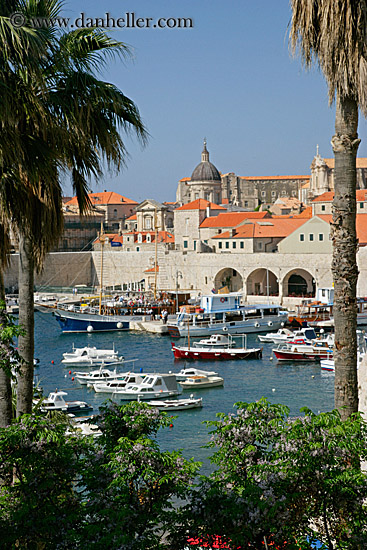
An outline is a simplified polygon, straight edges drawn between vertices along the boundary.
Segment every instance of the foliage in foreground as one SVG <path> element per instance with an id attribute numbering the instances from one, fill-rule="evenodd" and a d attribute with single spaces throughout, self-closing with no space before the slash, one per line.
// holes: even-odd
<path id="1" fill-rule="evenodd" d="M 364 504 L 367 493 L 367 480 L 360 468 L 360 460 L 366 460 L 367 425 L 358 414 L 342 422 L 337 411 L 316 415 L 304 408 L 302 417 L 290 419 L 287 407 L 270 403 L 263 399 L 255 403 L 238 403 L 235 414 L 219 414 L 217 420 L 207 423 L 213 428 L 210 445 L 214 450 L 212 460 L 217 469 L 208 476 L 203 476 L 194 484 L 200 464 L 184 459 L 178 451 L 161 451 L 156 439 L 157 432 L 171 423 L 171 419 L 142 403 L 133 403 L 120 407 L 112 403 L 103 407 L 96 421 L 103 434 L 100 438 L 82 437 L 70 431 L 68 422 L 35 415 L 24 416 L 9 427 L 0 431 L 0 516 L 1 548 L 94 549 L 181 550 L 187 547 L 188 535 L 210 543 L 218 534 L 230 549 L 263 549 L 265 539 L 270 548 L 289 550 L 310 549 L 312 540 L 319 539 L 328 550 L 367 548 L 367 516 Z"/>
<path id="2" fill-rule="evenodd" d="M 270 404 L 265 398 L 255 403 L 237 403 L 237 413 L 228 415 L 218 414 L 219 419 L 207 423 L 214 428 L 209 446 L 215 448 L 212 460 L 217 468 L 211 476 L 202 479 L 199 487 L 185 511 L 186 521 L 191 533 L 207 540 L 207 533 L 224 535 L 232 548 L 264 548 L 264 537 L 279 548 L 303 550 L 311 547 L 308 541 L 317 539 L 323 542 L 328 549 L 361 549 L 367 547 L 367 513 L 364 504 L 367 494 L 367 477 L 360 470 L 360 460 L 366 460 L 367 426 L 358 413 L 343 422 L 337 410 L 317 415 L 306 408 L 302 409 L 304 416 L 297 418 L 289 418 L 289 411 L 286 406 Z"/>

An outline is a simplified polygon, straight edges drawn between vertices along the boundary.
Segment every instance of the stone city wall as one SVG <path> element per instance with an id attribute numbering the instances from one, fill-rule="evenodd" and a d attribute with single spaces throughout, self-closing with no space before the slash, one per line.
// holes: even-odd
<path id="1" fill-rule="evenodd" d="M 269 253 L 246 254 L 236 253 L 203 253 L 160 250 L 158 256 L 159 273 L 158 278 L 158 289 L 175 291 L 177 281 L 181 290 L 191 291 L 193 295 L 201 292 L 208 295 L 221 278 L 223 272 L 235 270 L 237 279 L 244 287 L 244 294 L 247 298 L 246 285 L 243 284 L 256 269 L 270 270 L 279 284 L 280 296 L 291 272 L 306 271 L 315 283 L 316 287 L 332 287 L 331 254 L 291 254 Z M 73 286 L 79 284 L 85 284 L 89 286 L 97 286 L 100 280 L 101 266 L 101 252 L 64 253 L 52 253 L 47 256 L 43 272 L 35 278 L 35 285 L 60 286 Z M 104 251 L 103 260 L 103 286 L 111 286 L 140 281 L 147 278 L 145 270 L 154 266 L 154 255 L 152 251 L 126 252 L 119 250 Z M 358 254 L 359 273 L 358 296 L 367 296 L 367 248 L 362 248 Z M 17 273 L 18 255 L 11 255 L 11 267 L 5 273 L 5 284 L 8 291 L 13 286 L 17 286 L 18 277 Z"/>

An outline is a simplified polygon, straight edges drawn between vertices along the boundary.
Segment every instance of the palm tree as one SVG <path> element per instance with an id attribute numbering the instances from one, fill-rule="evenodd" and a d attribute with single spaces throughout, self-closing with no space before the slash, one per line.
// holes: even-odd
<path id="1" fill-rule="evenodd" d="M 74 189 L 82 213 L 88 210 L 88 180 L 90 176 L 99 176 L 102 172 L 103 164 L 118 169 L 125 163 L 126 149 L 119 130 L 133 131 L 144 144 L 147 134 L 136 106 L 114 86 L 95 78 L 95 69 L 102 65 L 108 56 L 128 54 L 126 46 L 109 38 L 104 32 L 96 29 L 83 29 L 59 35 L 52 30 L 41 30 L 40 41 L 41 46 L 37 69 L 26 64 L 15 66 L 14 75 L 15 80 L 20 80 L 20 90 L 27 83 L 32 82 L 32 101 L 39 107 L 29 116 L 28 104 L 17 103 L 17 118 L 6 116 L 5 132 L 14 132 L 19 149 L 17 163 L 6 162 L 10 177 L 3 177 L 4 184 L 1 190 L 2 205 L 20 234 L 20 319 L 28 335 L 19 339 L 20 352 L 24 360 L 22 372 L 18 382 L 17 415 L 30 412 L 32 405 L 34 335 L 33 312 L 33 265 L 40 268 L 45 254 L 61 234 L 62 225 L 60 170 L 71 170 Z M 57 17 L 63 5 L 57 0 L 29 0 L 29 2 L 19 2 L 19 10 L 27 16 Z M 12 176 L 23 200 L 18 199 L 11 184 Z M 0 26 L 0 41 L 8 41 L 6 34 L 2 35 Z"/>
<path id="2" fill-rule="evenodd" d="M 359 141 L 357 132 L 358 124 L 358 108 L 366 115 L 367 111 L 367 44 L 366 40 L 367 26 L 367 5 L 365 0 L 291 0 L 292 14 L 290 40 L 293 51 L 300 50 L 305 65 L 309 67 L 315 61 L 322 70 L 328 85 L 330 103 L 336 98 L 335 134 L 331 140 L 335 157 L 333 214 L 331 226 L 333 249 L 332 268 L 335 292 L 333 312 L 335 324 L 335 405 L 340 411 L 342 417 L 346 418 L 358 410 L 357 355 L 357 343 L 356 339 L 357 317 L 356 290 L 358 275 L 356 260 L 357 243 L 355 223 L 356 211 L 356 158 Z"/>

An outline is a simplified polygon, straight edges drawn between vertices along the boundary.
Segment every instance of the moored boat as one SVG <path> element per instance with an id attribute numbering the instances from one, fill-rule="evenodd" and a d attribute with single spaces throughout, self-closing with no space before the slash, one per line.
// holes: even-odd
<path id="1" fill-rule="evenodd" d="M 202 336 L 209 336 L 224 332 L 231 334 L 243 334 L 263 332 L 281 328 L 287 321 L 288 315 L 286 310 L 281 306 L 266 304 L 242 305 L 241 300 L 242 295 L 238 293 L 231 294 L 214 294 L 201 297 L 200 307 L 183 306 L 175 323 L 168 324 L 168 329 L 171 337 Z"/>
<path id="2" fill-rule="evenodd" d="M 61 363 L 66 366 L 98 366 L 117 365 L 123 363 L 124 357 L 118 355 L 118 352 L 114 349 L 98 349 L 95 347 L 86 346 L 81 348 L 73 348 L 73 351 L 64 353 Z"/>
<path id="3" fill-rule="evenodd" d="M 217 376 L 192 376 L 181 382 L 180 383 L 183 389 L 196 389 L 223 386 L 224 382 L 224 378 Z"/>
<path id="4" fill-rule="evenodd" d="M 259 359 L 262 355 L 262 348 L 247 348 L 247 344 L 244 337 L 242 339 L 242 346 L 236 346 L 236 342 L 231 335 L 226 336 L 215 334 L 210 339 L 197 341 L 192 345 L 182 346 L 178 346 L 173 342 L 171 342 L 173 352 L 175 359 L 212 360 L 223 360 L 246 359 L 254 358 Z"/>
<path id="5" fill-rule="evenodd" d="M 104 382 L 114 380 L 124 379 L 128 373 L 117 373 L 116 369 L 112 370 L 102 368 L 93 371 L 87 372 L 74 372 L 75 377 L 78 382 L 83 385 L 87 385 L 89 383 L 93 383 Z"/>
<path id="6" fill-rule="evenodd" d="M 138 384 L 142 383 L 147 375 L 144 374 L 126 373 L 124 377 L 120 379 L 116 379 L 103 381 L 94 381 L 88 383 L 88 387 L 92 387 L 96 393 L 109 393 L 114 394 L 125 389 L 127 385 L 132 384 Z"/>
<path id="7" fill-rule="evenodd" d="M 113 393 L 112 398 L 115 400 L 120 399 L 121 401 L 140 400 L 162 399 L 179 395 L 181 392 L 180 386 L 178 386 L 176 378 L 174 374 L 148 374 L 140 384 L 129 384 L 124 388 Z"/>
<path id="8" fill-rule="evenodd" d="M 198 369 L 191 367 L 192 368 L 187 368 L 181 369 L 179 373 L 175 374 L 176 378 L 176 380 L 180 382 L 192 376 L 218 376 L 218 373 L 214 371 L 209 371 Z"/>
<path id="9" fill-rule="evenodd" d="M 326 359 L 332 356 L 333 351 L 330 347 L 323 345 L 314 345 L 311 343 L 285 343 L 277 345 L 279 346 L 272 350 L 278 361 L 302 361 L 306 362 L 311 361 L 318 361 L 321 359 Z"/>
<path id="10" fill-rule="evenodd" d="M 76 412 L 83 412 L 88 411 L 93 409 L 93 407 L 87 403 L 82 401 L 65 401 L 64 396 L 68 395 L 67 392 L 61 391 L 56 390 L 55 392 L 51 392 L 48 397 L 42 400 L 41 399 L 40 410 L 44 412 L 49 411 L 59 411 L 75 413 Z M 35 400 L 35 404 L 39 404 L 39 400 Z"/>
<path id="11" fill-rule="evenodd" d="M 163 411 L 177 411 L 188 410 L 196 408 L 201 408 L 203 405 L 202 398 L 195 398 L 192 394 L 189 398 L 185 399 L 186 398 L 174 400 L 157 400 L 147 401 L 146 404 L 153 407 Z"/>

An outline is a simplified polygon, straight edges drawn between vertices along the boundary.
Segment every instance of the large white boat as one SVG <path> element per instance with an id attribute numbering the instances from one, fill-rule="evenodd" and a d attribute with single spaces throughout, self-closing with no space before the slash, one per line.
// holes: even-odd
<path id="1" fill-rule="evenodd" d="M 118 393 L 126 388 L 127 385 L 136 384 L 142 383 L 147 375 L 143 374 L 127 373 L 124 378 L 104 381 L 92 382 L 88 382 L 88 387 L 92 387 L 96 393 L 109 393 L 113 394 Z"/>
<path id="2" fill-rule="evenodd" d="M 175 374 L 151 374 L 146 376 L 144 380 L 139 384 L 129 384 L 124 388 L 113 393 L 113 399 L 116 400 L 120 399 L 121 401 L 140 400 L 162 399 L 179 395 L 181 393 L 181 389 L 177 382 Z"/>
<path id="3" fill-rule="evenodd" d="M 277 330 L 284 326 L 288 318 L 288 312 L 281 306 L 266 304 L 242 305 L 241 300 L 242 294 L 236 293 L 229 294 L 214 294 L 201 297 L 200 306 L 183 306 L 175 323 L 168 324 L 168 329 L 171 337 L 209 336 L 223 332 L 233 334 L 242 334 L 264 332 L 271 330 Z"/>
<path id="4" fill-rule="evenodd" d="M 120 380 L 126 378 L 127 373 L 118 373 L 115 368 L 112 372 L 112 370 L 102 368 L 88 372 L 74 372 L 75 379 L 82 385 L 86 385 L 89 383 L 94 383 L 105 382 L 115 380 Z"/>

